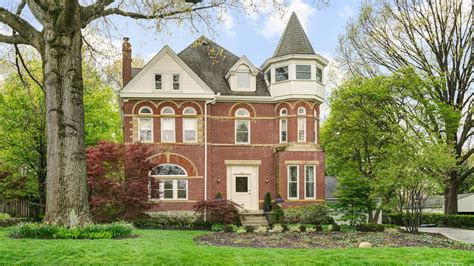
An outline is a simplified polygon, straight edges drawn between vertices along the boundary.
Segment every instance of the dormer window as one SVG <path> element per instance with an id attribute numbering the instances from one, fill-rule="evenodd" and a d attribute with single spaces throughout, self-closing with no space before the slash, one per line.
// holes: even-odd
<path id="1" fill-rule="evenodd" d="M 180 75 L 178 74 L 173 74 L 173 90 L 180 90 Z"/>
<path id="2" fill-rule="evenodd" d="M 323 70 L 320 68 L 316 68 L 316 79 L 317 81 L 322 83 L 323 81 Z"/>
<path id="3" fill-rule="evenodd" d="M 311 65 L 296 65 L 296 79 L 301 80 L 310 80 L 311 78 Z"/>
<path id="4" fill-rule="evenodd" d="M 162 74 L 155 74 L 155 89 L 157 90 L 161 90 L 162 88 Z"/>
<path id="5" fill-rule="evenodd" d="M 256 77 L 259 72 L 258 68 L 256 68 L 244 55 L 228 70 L 225 77 L 228 81 L 232 91 L 241 91 L 248 92 L 256 90 Z"/>
<path id="6" fill-rule="evenodd" d="M 237 72 L 236 76 L 237 78 L 237 85 L 239 89 L 250 89 L 250 72 Z"/>
<path id="7" fill-rule="evenodd" d="M 288 75 L 288 66 L 285 66 L 281 67 L 275 68 L 275 78 L 276 82 L 287 80 L 288 80 L 289 76 Z"/>

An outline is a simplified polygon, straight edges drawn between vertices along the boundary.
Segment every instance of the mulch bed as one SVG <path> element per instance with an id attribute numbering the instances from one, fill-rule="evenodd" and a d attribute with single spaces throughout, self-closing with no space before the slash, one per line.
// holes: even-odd
<path id="1" fill-rule="evenodd" d="M 286 232 L 284 233 L 246 233 L 242 234 L 232 233 L 213 233 L 195 237 L 194 241 L 199 244 L 221 246 L 250 247 L 281 248 L 337 248 L 358 247 L 360 242 L 370 242 L 375 247 L 432 247 L 470 250 L 474 250 L 474 245 L 464 243 L 448 239 L 441 235 L 429 233 L 421 233 L 415 234 L 400 232 L 296 232 Z"/>

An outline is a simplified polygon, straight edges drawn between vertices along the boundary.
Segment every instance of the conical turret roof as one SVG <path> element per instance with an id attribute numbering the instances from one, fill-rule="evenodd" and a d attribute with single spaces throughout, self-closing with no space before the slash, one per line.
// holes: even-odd
<path id="1" fill-rule="evenodd" d="M 315 54 L 314 50 L 300 22 L 295 12 L 293 12 L 290 17 L 289 21 L 274 53 L 273 57 L 277 57 L 286 55 L 291 54 Z"/>

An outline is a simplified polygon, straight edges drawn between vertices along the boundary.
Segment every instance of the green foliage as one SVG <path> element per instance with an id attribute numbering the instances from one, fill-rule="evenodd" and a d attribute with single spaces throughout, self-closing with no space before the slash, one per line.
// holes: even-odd
<path id="1" fill-rule="evenodd" d="M 194 215 L 184 214 L 171 215 L 165 214 L 157 214 L 152 217 L 143 219 L 138 219 L 132 220 L 133 225 L 137 228 L 146 229 L 209 229 L 210 224 L 202 221 L 198 219 Z"/>
<path id="2" fill-rule="evenodd" d="M 254 226 L 248 225 L 244 227 L 247 233 L 252 233 L 254 232 L 256 228 Z"/>
<path id="3" fill-rule="evenodd" d="M 455 215 L 447 215 L 439 213 L 421 213 L 421 224 L 435 224 L 441 226 L 453 227 L 458 228 L 467 228 L 474 229 L 474 215 L 463 215 L 459 214 Z M 403 226 L 405 217 L 402 216 L 406 215 L 396 214 L 389 214 L 391 223 L 396 225 Z"/>
<path id="4" fill-rule="evenodd" d="M 109 239 L 130 237 L 134 228 L 131 224 L 120 222 L 108 224 L 94 224 L 83 227 L 69 228 L 59 226 L 35 223 L 22 223 L 16 226 L 11 233 L 10 237 L 19 238 L 51 239 Z"/>
<path id="5" fill-rule="evenodd" d="M 28 221 L 28 219 L 26 218 L 0 218 L 0 227 L 7 227 L 14 226 L 20 223 Z"/>
<path id="6" fill-rule="evenodd" d="M 222 199 L 223 198 L 220 192 L 219 191 L 216 195 L 215 199 Z"/>
<path id="7" fill-rule="evenodd" d="M 0 213 L 0 220 L 5 219 L 11 218 L 11 216 L 9 214 L 5 213 Z"/>
<path id="8" fill-rule="evenodd" d="M 313 204 L 311 205 L 302 206 L 294 207 L 290 207 L 284 210 L 284 219 L 286 223 L 293 224 L 297 223 L 308 224 L 330 224 L 334 222 L 333 218 L 329 214 L 329 209 L 325 205 L 319 204 Z"/>
<path id="9" fill-rule="evenodd" d="M 271 193 L 269 192 L 267 192 L 264 197 L 264 201 L 263 205 L 265 213 L 266 212 L 270 212 L 272 209 L 272 202 Z"/>
<path id="10" fill-rule="evenodd" d="M 272 210 L 270 216 L 270 224 L 279 224 L 283 222 L 284 222 L 284 212 L 282 208 L 279 204 L 275 204 L 275 205 Z"/>
<path id="11" fill-rule="evenodd" d="M 381 224 L 369 223 L 364 223 L 360 224 L 357 224 L 355 227 L 357 231 L 362 232 L 382 232 L 385 230 L 385 226 Z"/>
<path id="12" fill-rule="evenodd" d="M 215 232 L 223 232 L 226 226 L 225 225 L 220 223 L 215 223 L 217 224 L 213 224 L 211 227 L 211 230 Z"/>

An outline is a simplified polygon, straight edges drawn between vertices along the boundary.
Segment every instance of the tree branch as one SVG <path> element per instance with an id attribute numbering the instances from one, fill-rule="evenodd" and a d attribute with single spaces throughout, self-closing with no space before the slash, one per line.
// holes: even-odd
<path id="1" fill-rule="evenodd" d="M 19 16 L 12 13 L 6 9 L 0 6 L 0 22 L 1 22 L 7 25 L 20 35 L 21 39 L 17 38 L 19 37 L 13 38 L 9 38 L 3 35 L 0 41 L 12 44 L 27 44 L 32 46 L 39 50 L 41 49 L 41 44 L 40 39 L 42 38 L 39 32 L 28 22 Z M 22 6 L 19 6 L 20 11 Z"/>

